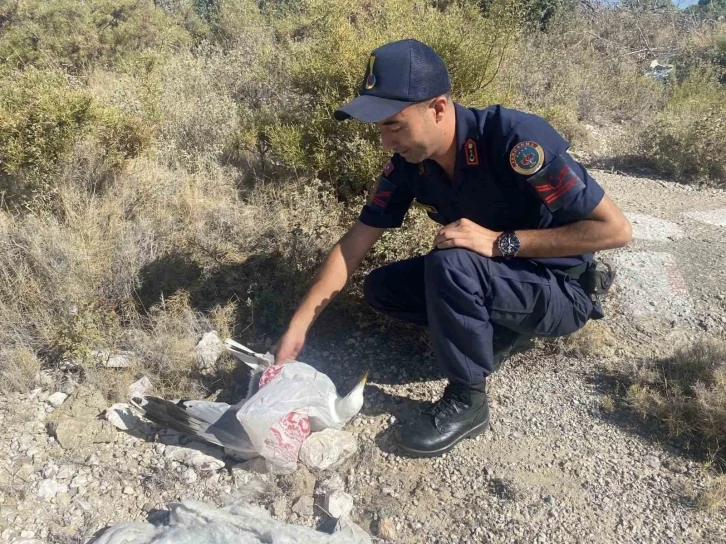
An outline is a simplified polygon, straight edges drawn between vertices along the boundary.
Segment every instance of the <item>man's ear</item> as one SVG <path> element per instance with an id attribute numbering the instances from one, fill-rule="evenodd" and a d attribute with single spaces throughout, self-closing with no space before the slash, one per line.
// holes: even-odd
<path id="1" fill-rule="evenodd" d="M 446 96 L 442 95 L 433 99 L 430 103 L 430 107 L 434 108 L 435 114 L 435 120 L 438 122 L 443 121 L 446 110 L 448 107 L 448 100 Z"/>

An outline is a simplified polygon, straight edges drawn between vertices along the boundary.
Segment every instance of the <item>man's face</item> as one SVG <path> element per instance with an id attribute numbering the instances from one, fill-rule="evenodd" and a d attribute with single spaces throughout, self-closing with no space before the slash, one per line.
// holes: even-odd
<path id="1" fill-rule="evenodd" d="M 397 153 L 410 163 L 419 163 L 431 156 L 436 147 L 438 126 L 435 122 L 435 110 L 426 104 L 413 104 L 395 115 L 376 124 L 380 131 L 382 148 L 386 151 L 392 151 Z"/>

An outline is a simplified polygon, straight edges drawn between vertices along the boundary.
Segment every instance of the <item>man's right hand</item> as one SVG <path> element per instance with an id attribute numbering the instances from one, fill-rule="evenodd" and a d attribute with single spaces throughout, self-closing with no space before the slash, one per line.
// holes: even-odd
<path id="1" fill-rule="evenodd" d="M 279 365 L 283 364 L 289 360 L 294 360 L 302 350 L 305 342 L 306 336 L 304 331 L 300 331 L 294 328 L 288 328 L 287 330 L 274 347 L 273 352 L 275 359 L 275 364 Z"/>

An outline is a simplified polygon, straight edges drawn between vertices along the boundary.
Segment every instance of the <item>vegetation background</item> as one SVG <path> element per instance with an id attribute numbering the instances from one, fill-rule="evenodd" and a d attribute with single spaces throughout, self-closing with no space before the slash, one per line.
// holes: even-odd
<path id="1" fill-rule="evenodd" d="M 593 0 L 257 0 L 0 0 L 0 366 L 3 388 L 25 390 L 37 385 L 42 371 L 56 377 L 69 372 L 99 388 L 113 401 L 142 373 L 150 376 L 161 395 L 203 397 L 235 380 L 231 363 L 212 379 L 198 374 L 193 349 L 203 333 L 211 329 L 262 349 L 279 335 L 327 250 L 354 220 L 385 159 L 375 130 L 358 122 L 335 123 L 332 110 L 356 95 L 370 50 L 385 42 L 406 37 L 421 39 L 440 53 L 451 70 L 454 100 L 475 107 L 498 103 L 543 115 L 573 143 L 572 153 L 588 166 L 639 169 L 683 183 L 726 184 L 726 29 L 724 0 L 714 0 L 681 10 L 661 1 L 639 0 L 603 4 Z M 722 351 L 693 374 L 675 373 L 687 380 L 677 394 L 689 406 L 688 437 L 701 437 L 716 451 L 726 412 L 726 373 Z M 433 226 L 414 209 L 400 231 L 387 233 L 365 262 L 358 276 L 378 264 L 428 250 Z M 326 314 L 317 331 L 351 325 L 386 328 L 387 322 L 364 308 L 357 280 Z M 630 374 L 629 401 L 642 412 L 666 419 L 663 366 L 654 363 L 650 373 Z M 107 370 L 103 358 L 120 351 L 129 352 L 130 368 Z M 674 66 L 661 80 L 647 75 L 652 61 Z M 705 402 L 712 418 L 707 426 L 698 407 Z M 675 359 L 689 363 L 698 353 Z"/>

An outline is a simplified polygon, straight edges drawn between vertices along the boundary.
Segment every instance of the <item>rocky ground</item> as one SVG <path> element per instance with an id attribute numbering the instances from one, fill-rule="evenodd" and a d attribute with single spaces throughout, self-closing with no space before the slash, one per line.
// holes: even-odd
<path id="1" fill-rule="evenodd" d="M 544 342 L 510 360 L 489 382 L 492 417 L 491 431 L 434 460 L 401 458 L 391 445 L 392 423 L 411 417 L 423 402 L 435 400 L 445 387 L 433 368 L 433 360 L 398 339 L 355 330 L 346 338 L 312 338 L 301 359 L 328 373 L 343 390 L 352 386 L 366 368 L 372 370 L 363 411 L 347 429 L 357 437 L 359 454 L 337 469 L 311 472 L 304 467 L 291 476 L 257 475 L 215 449 L 187 443 L 177 434 L 148 427 L 122 433 L 94 416 L 105 407 L 97 394 L 67 382 L 61 393 L 41 389 L 0 399 L 0 537 L 3 542 L 86 542 L 109 525 L 126 520 L 163 521 L 172 502 L 196 498 L 219 506 L 229 503 L 256 478 L 267 482 L 268 490 L 258 498 L 276 520 L 317 528 L 330 526 L 322 496 L 332 488 L 342 488 L 354 498 L 352 520 L 372 535 L 373 542 L 608 542 L 726 542 L 726 523 L 721 512 L 696 509 L 695 498 L 714 479 L 706 464 L 670 443 L 613 401 L 613 385 L 601 369 L 668 352 L 676 344 L 704 333 L 724 337 L 726 330 L 726 191 L 692 188 L 604 172 L 594 174 L 634 223 L 635 241 L 626 249 L 609 253 L 619 268 L 619 281 L 607 303 L 608 320 L 595 324 L 611 340 L 603 342 L 598 354 L 568 358 Z M 184 454 L 184 450 L 205 450 L 210 456 Z"/>

